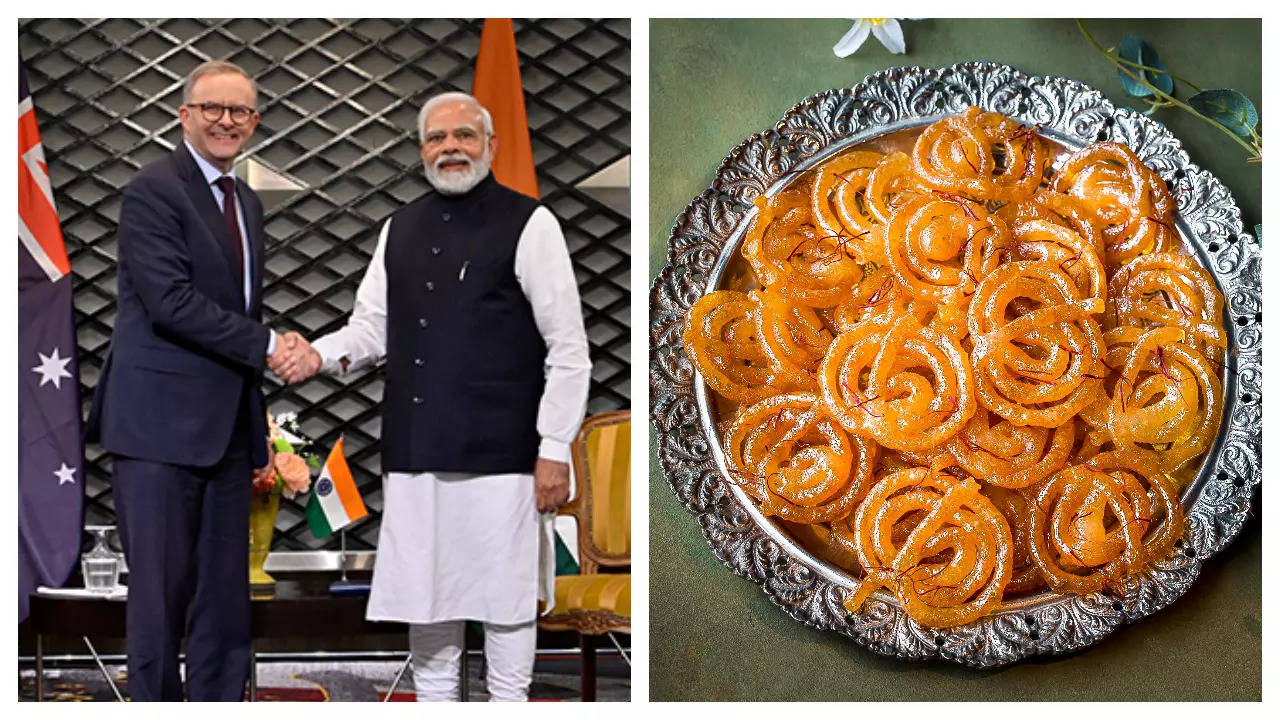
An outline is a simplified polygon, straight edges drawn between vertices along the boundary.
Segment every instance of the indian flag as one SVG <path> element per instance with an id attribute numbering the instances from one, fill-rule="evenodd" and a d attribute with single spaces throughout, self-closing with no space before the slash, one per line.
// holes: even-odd
<path id="1" fill-rule="evenodd" d="M 365 517 L 368 513 L 354 482 L 344 455 L 342 438 L 339 438 L 325 463 L 320 476 L 314 485 L 312 495 L 306 510 L 308 524 L 315 537 L 324 538 L 336 531 Z"/>

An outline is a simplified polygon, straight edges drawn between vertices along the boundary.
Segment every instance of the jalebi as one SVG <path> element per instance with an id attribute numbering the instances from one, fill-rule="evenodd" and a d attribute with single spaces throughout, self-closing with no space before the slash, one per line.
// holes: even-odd
<path id="1" fill-rule="evenodd" d="M 1013 234 L 1021 259 L 1035 259 L 1055 264 L 1073 280 L 1080 292 L 1080 297 L 1095 299 L 1105 305 L 1108 296 L 1107 277 L 1102 261 L 1091 242 L 1069 228 L 1043 220 L 1033 220 L 1013 226 Z M 983 267 L 983 276 L 987 275 L 987 269 Z"/>
<path id="2" fill-rule="evenodd" d="M 1012 540 L 1011 576 L 1005 588 L 1005 593 L 1026 593 L 1045 588 L 1046 584 L 1032 556 L 1030 544 L 1031 531 L 1030 524 L 1032 502 L 1038 485 L 1019 490 L 1013 490 L 989 484 L 983 486 L 982 492 L 1003 515 L 1009 524 Z"/>
<path id="3" fill-rule="evenodd" d="M 937 303 L 901 292 L 891 271 L 882 267 L 869 266 L 870 270 L 862 280 L 855 285 L 850 295 L 837 306 L 833 315 L 833 323 L 837 332 L 845 332 L 870 319 L 882 316 L 912 314 L 922 326 L 949 335 L 958 344 L 968 333 L 966 319 L 966 303 Z"/>
<path id="4" fill-rule="evenodd" d="M 1187 255 L 1174 253 L 1161 253 L 1136 257 L 1120 268 L 1111 278 L 1110 305 L 1104 317 L 1105 327 L 1158 325 L 1182 328 L 1191 336 L 1191 343 L 1202 347 L 1225 348 L 1227 343 L 1222 321 L 1224 301 L 1211 276 Z"/>
<path id="5" fill-rule="evenodd" d="M 749 403 L 784 390 L 777 374 L 771 371 L 767 354 L 760 337 L 759 320 L 759 306 L 745 293 L 734 291 L 717 291 L 703 296 L 690 309 L 683 337 L 683 344 L 694 365 L 715 391 L 736 402 Z"/>
<path id="6" fill-rule="evenodd" d="M 1163 559 L 1183 532 L 1184 517 L 1172 481 L 1158 469 L 1159 461 L 1147 451 L 1134 451 L 1126 453 L 1111 452 L 1095 456 L 1089 463 L 1066 468 L 1045 485 L 1035 497 L 1031 511 L 1030 535 L 1032 556 L 1049 586 L 1056 591 L 1087 594 L 1106 588 L 1122 588 L 1127 575 L 1147 569 L 1153 561 Z"/>
<path id="7" fill-rule="evenodd" d="M 762 502 L 761 511 L 795 522 L 816 523 L 837 520 L 849 514 L 868 487 L 876 454 L 876 446 L 858 437 L 849 437 L 841 427 L 825 414 L 813 393 L 794 393 L 768 398 L 741 410 L 726 434 L 727 459 L 732 472 L 744 488 Z"/>
<path id="8" fill-rule="evenodd" d="M 1067 422 L 1097 397 L 1102 389 L 1099 358 L 1105 353 L 1101 331 L 1092 315 L 1104 309 L 1098 298 L 1082 299 L 1073 280 L 1058 265 L 1048 262 L 1014 262 L 1000 265 L 980 283 L 969 308 L 969 329 L 974 344 L 973 363 L 979 400 L 989 409 L 1017 425 L 1057 427 Z M 1012 310 L 1018 317 L 1007 320 Z M 1025 304 L 1020 314 L 1017 302 Z"/>
<path id="9" fill-rule="evenodd" d="M 935 627 L 951 627 L 967 623 L 991 611 L 999 602 L 1012 573 L 1012 538 L 1007 520 L 979 491 L 979 484 L 931 472 L 927 467 L 894 472 L 880 479 L 858 507 L 853 525 L 858 558 L 867 576 L 845 602 L 846 609 L 857 610 L 873 590 L 880 586 L 891 589 L 909 616 L 920 624 Z"/>
<path id="10" fill-rule="evenodd" d="M 759 338 L 772 367 L 780 368 L 779 374 L 795 388 L 815 388 L 814 374 L 832 339 L 832 334 L 825 327 L 811 307 L 790 304 L 776 293 L 765 290 L 752 290 L 748 295 L 758 309 Z"/>
<path id="11" fill-rule="evenodd" d="M 924 327 L 911 315 L 888 315 L 863 323 L 835 338 L 818 372 L 824 406 L 848 431 L 873 439 L 881 445 L 897 450 L 918 450 L 944 443 L 972 416 L 975 407 L 971 372 L 965 354 L 950 337 Z"/>
<path id="12" fill-rule="evenodd" d="M 896 152 L 885 156 L 869 174 L 865 197 L 872 214 L 880 225 L 887 226 L 898 208 L 905 202 L 924 193 L 929 192 L 929 188 L 923 184 L 913 172 L 909 156 L 902 152 Z"/>
<path id="13" fill-rule="evenodd" d="M 851 254 L 858 263 L 871 261 L 880 257 L 875 248 L 878 235 L 883 232 L 879 221 L 872 213 L 867 200 L 867 191 L 870 174 L 882 157 L 879 153 L 867 151 L 854 151 L 826 164 L 820 170 L 814 184 L 812 195 L 812 208 L 814 221 L 826 238 L 834 239 L 845 243 L 846 255 Z"/>
<path id="14" fill-rule="evenodd" d="M 1144 165 L 1128 147 L 1117 143 L 1097 143 L 1081 150 L 1064 160 L 1055 180 L 1057 190 L 1073 197 L 1091 214 L 1095 223 L 1100 227 L 1104 242 L 1107 263 L 1114 266 L 1144 254 L 1165 252 L 1176 246 L 1178 240 L 1171 213 L 1176 207 L 1163 180 Z"/>
<path id="15" fill-rule="evenodd" d="M 1182 342 L 1185 334 L 1179 328 L 1163 327 L 1147 330 L 1127 326 L 1109 330 L 1105 337 L 1109 348 L 1120 352 L 1111 356 L 1122 363 L 1112 391 L 1107 426 L 1117 449 L 1126 450 L 1138 446 L 1154 449 L 1158 447 L 1161 467 L 1171 471 L 1179 469 L 1208 449 L 1215 437 L 1222 418 L 1223 404 L 1221 383 L 1210 365 L 1198 350 Z"/>
<path id="16" fill-rule="evenodd" d="M 886 233 L 884 256 L 899 285 L 913 297 L 937 304 L 951 303 L 965 305 L 974 292 L 980 277 L 977 248 L 983 244 L 1007 242 L 1008 230 L 1002 221 L 989 215 L 982 207 L 962 202 L 954 202 L 922 196 L 905 204 L 895 213 Z"/>
<path id="17" fill-rule="evenodd" d="M 992 485 L 1013 489 L 1024 488 L 1049 476 L 1066 465 L 1074 441 L 1076 424 L 1069 422 L 1051 430 L 1041 427 L 1016 425 L 1002 418 L 991 425 L 992 416 L 985 407 L 980 407 L 974 416 L 944 447 L 958 465 L 972 476 Z"/>
<path id="18" fill-rule="evenodd" d="M 1044 144 L 1038 134 L 996 113 L 985 113 L 971 106 L 962 114 L 941 120 L 927 127 L 915 143 L 912 160 L 914 172 L 929 186 L 941 191 L 965 194 L 982 202 L 989 200 L 1018 202 L 1031 196 L 1042 182 L 1046 161 Z"/>
<path id="19" fill-rule="evenodd" d="M 855 250 L 849 244 L 853 238 L 843 235 L 824 234 L 809 222 L 811 210 L 798 206 L 791 207 L 779 218 L 771 206 L 763 203 L 744 240 L 743 253 L 763 284 L 798 303 L 814 307 L 828 307 L 836 305 L 860 275 Z"/>
<path id="20" fill-rule="evenodd" d="M 1042 220 L 1058 225 L 1073 231 L 1088 241 L 1100 258 L 1105 257 L 1105 248 L 1100 231 L 1088 209 L 1075 197 L 1059 193 L 1047 187 L 1043 187 L 1027 201 L 1018 203 L 1008 203 L 1000 207 L 995 213 L 1011 227 L 1033 220 Z"/>

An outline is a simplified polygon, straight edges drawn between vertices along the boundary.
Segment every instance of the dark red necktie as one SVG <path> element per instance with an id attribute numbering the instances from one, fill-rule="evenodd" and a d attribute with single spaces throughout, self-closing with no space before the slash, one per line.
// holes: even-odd
<path id="1" fill-rule="evenodd" d="M 244 270 L 244 253 L 240 228 L 235 207 L 234 179 L 224 176 L 214 180 L 224 194 L 223 210 L 224 218 L 235 249 L 235 253 L 240 261 L 240 278 L 243 282 Z"/>

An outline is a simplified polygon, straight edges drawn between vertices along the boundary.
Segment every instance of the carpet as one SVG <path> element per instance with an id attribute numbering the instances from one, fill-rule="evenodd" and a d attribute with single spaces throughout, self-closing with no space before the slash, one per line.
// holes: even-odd
<path id="1" fill-rule="evenodd" d="M 348 662 L 327 660 L 323 662 L 258 662 L 258 702 L 377 702 L 384 698 L 402 664 L 395 660 Z M 79 702 L 111 702 L 117 699 L 97 667 L 46 668 L 44 701 Z M 576 659 L 569 661 L 538 662 L 530 692 L 530 701 L 579 701 L 581 692 Z M 630 701 L 630 671 L 619 658 L 601 658 L 597 680 L 597 700 L 602 701 Z M 481 663 L 475 657 L 468 665 L 470 701 L 487 701 Z M 35 668 L 25 667 L 19 670 L 19 700 L 35 701 Z M 412 671 L 405 673 L 391 697 L 390 702 L 414 702 Z M 108 671 L 124 696 L 128 697 L 128 681 L 123 664 L 106 664 Z"/>

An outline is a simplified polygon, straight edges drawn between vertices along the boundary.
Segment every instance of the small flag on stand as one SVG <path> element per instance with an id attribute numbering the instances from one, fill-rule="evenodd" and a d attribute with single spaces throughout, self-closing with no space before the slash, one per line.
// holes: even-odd
<path id="1" fill-rule="evenodd" d="M 73 573 L 79 557 L 83 530 L 84 478 L 80 393 L 72 293 L 73 280 L 25 72 L 19 63 L 18 132 L 18 379 L 19 442 L 18 447 L 18 622 L 25 620 L 29 611 L 29 596 L 39 586 L 62 587 Z"/>
<path id="2" fill-rule="evenodd" d="M 309 526 L 315 537 L 322 539 L 336 531 L 366 517 L 368 513 L 345 459 L 342 438 L 339 438 L 325 463 L 320 475 L 313 487 L 312 495 L 306 509 L 306 517 Z"/>
<path id="3" fill-rule="evenodd" d="M 485 19 L 482 31 L 474 78 L 472 95 L 490 112 L 498 142 L 497 150 L 492 162 L 492 170 L 497 183 L 537 199 L 539 194 L 513 25 L 510 18 Z"/>

